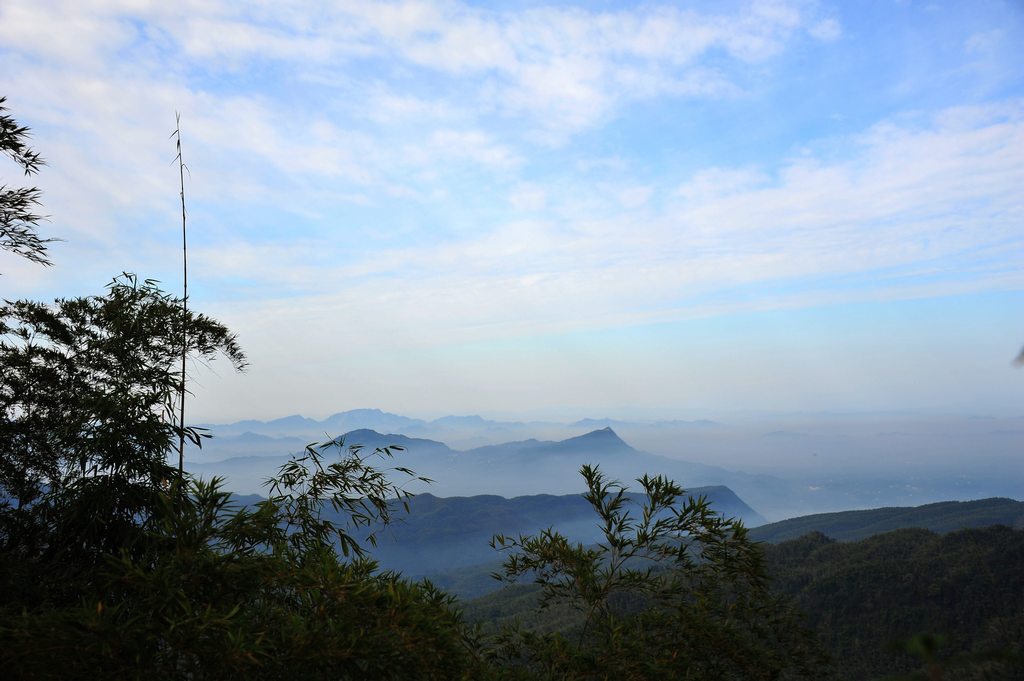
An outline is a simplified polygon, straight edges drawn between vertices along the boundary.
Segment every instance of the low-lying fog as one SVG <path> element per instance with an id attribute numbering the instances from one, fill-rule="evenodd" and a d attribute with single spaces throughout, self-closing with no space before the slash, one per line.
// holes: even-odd
<path id="1" fill-rule="evenodd" d="M 892 415 L 888 416 L 812 416 L 762 417 L 746 421 L 709 424 L 703 427 L 636 427 L 624 423 L 615 430 L 632 446 L 657 454 L 741 470 L 782 476 L 816 474 L 859 476 L 910 471 L 946 472 L 969 468 L 1009 469 L 1018 473 L 1024 470 L 1024 418 Z"/>

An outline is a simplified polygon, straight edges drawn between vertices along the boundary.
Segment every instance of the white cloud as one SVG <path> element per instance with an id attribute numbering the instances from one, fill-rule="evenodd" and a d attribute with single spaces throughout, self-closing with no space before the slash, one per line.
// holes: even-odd
<path id="1" fill-rule="evenodd" d="M 677 195 L 691 201 L 703 201 L 713 197 L 717 197 L 734 194 L 740 191 L 749 190 L 766 182 L 769 178 L 764 173 L 752 168 L 708 168 L 700 171 L 676 190 Z"/>
<path id="2" fill-rule="evenodd" d="M 487 134 L 477 130 L 461 131 L 446 129 L 434 131 L 430 137 L 431 159 L 438 155 L 459 158 L 468 158 L 481 165 L 505 168 L 517 165 L 521 163 L 515 152 L 503 145 L 494 143 Z"/>
<path id="3" fill-rule="evenodd" d="M 356 116 L 369 118 L 379 123 L 391 124 L 414 120 L 422 124 L 425 121 L 451 121 L 461 119 L 472 119 L 467 112 L 447 101 L 436 97 L 430 98 L 396 91 L 385 83 L 379 82 L 371 86 L 366 99 L 352 104 L 352 113 Z"/>
<path id="4" fill-rule="evenodd" d="M 390 333 L 394 324 L 416 329 L 417 343 L 446 344 L 465 339 L 507 338 L 512 334 L 613 326 L 735 310 L 823 304 L 852 300 L 940 295 L 1024 284 L 1012 254 L 1024 254 L 1020 222 L 1024 212 L 1024 109 L 1017 102 L 1013 106 L 951 111 L 924 124 L 877 126 L 854 140 L 847 159 L 798 157 L 767 173 L 746 168 L 706 170 L 689 183 L 681 200 L 638 222 L 626 210 L 596 222 L 518 222 L 495 226 L 480 235 L 423 249 L 386 252 L 360 266 L 388 277 L 389 285 L 356 284 L 341 295 L 362 319 L 374 319 L 373 309 L 389 309 L 388 322 L 371 336 Z M 550 208 L 581 188 L 574 185 L 544 192 Z M 833 288 L 836 278 L 859 278 L 861 285 Z M 786 291 L 792 281 L 801 281 L 799 295 Z M 942 265 L 951 260 L 959 263 L 953 272 Z M 735 300 L 729 291 L 743 291 Z M 332 306 L 328 299 L 313 304 Z"/>
<path id="5" fill-rule="evenodd" d="M 454 2 L 337 3 L 321 11 L 296 3 L 274 3 L 257 7 L 227 2 L 195 2 L 173 11 L 159 4 L 121 2 L 93 3 L 11 0 L 0 11 L 0 42 L 68 69 L 109 70 L 129 52 L 133 70 L 146 69 L 151 77 L 188 72 L 190 62 L 231 74 L 255 64 L 294 69 L 300 78 L 328 69 L 344 75 L 357 59 L 380 59 L 475 84 L 470 107 L 485 113 L 490 107 L 507 115 L 528 115 L 539 128 L 566 134 L 588 128 L 614 113 L 621 103 L 662 95 L 720 97 L 736 88 L 725 74 L 701 67 L 700 58 L 719 49 L 738 62 L 760 62 L 780 52 L 806 18 L 796 2 L 760 2 L 733 13 L 704 14 L 661 6 L 605 12 L 563 7 L 485 10 Z M 419 115 L 430 107 L 408 97 L 384 102 L 393 114 Z M 118 62 L 116 70 L 130 68 Z"/>
<path id="6" fill-rule="evenodd" d="M 1024 254 L 1024 237 L 1019 228 L 1024 211 L 1024 112 L 1019 102 L 1011 106 L 950 111 L 923 124 L 877 126 L 852 140 L 851 155 L 842 159 L 800 156 L 768 172 L 747 168 L 713 168 L 702 172 L 684 186 L 682 197 L 637 220 L 629 209 L 649 197 L 652 187 L 638 185 L 624 208 L 597 220 L 574 219 L 483 223 L 475 234 L 423 247 L 382 251 L 349 267 L 327 264 L 303 282 L 278 277 L 273 269 L 245 263 L 269 277 L 268 292 L 282 286 L 307 293 L 322 288 L 345 290 L 336 300 L 355 307 L 355 316 L 376 325 L 374 309 L 388 309 L 388 323 L 369 336 L 391 333 L 393 325 L 416 327 L 417 342 L 446 344 L 470 334 L 477 339 L 572 328 L 591 328 L 708 314 L 742 308 L 810 305 L 866 298 L 937 295 L 1021 285 L 1012 254 Z M 512 195 L 522 210 L 545 203 L 552 215 L 565 200 L 578 200 L 585 184 L 539 187 L 527 184 Z M 294 264 L 316 262 L 319 245 L 312 242 L 289 258 Z M 836 277 L 862 279 L 859 286 L 832 288 Z M 332 305 L 331 299 L 317 298 L 298 307 Z M 788 282 L 801 281 L 800 294 L 786 293 Z M 947 271 L 944 262 L 957 262 L 956 270 Z M 744 291 L 737 301 L 730 297 L 733 290 Z"/>

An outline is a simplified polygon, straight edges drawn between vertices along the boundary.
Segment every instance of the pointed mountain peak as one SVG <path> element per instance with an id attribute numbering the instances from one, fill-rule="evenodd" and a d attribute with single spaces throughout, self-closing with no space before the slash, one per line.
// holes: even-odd
<path id="1" fill-rule="evenodd" d="M 592 431 L 576 437 L 570 438 L 559 443 L 563 445 L 586 446 L 594 446 L 604 448 L 622 448 L 632 450 L 630 446 L 618 436 L 618 434 L 610 427 L 606 427 Z"/>

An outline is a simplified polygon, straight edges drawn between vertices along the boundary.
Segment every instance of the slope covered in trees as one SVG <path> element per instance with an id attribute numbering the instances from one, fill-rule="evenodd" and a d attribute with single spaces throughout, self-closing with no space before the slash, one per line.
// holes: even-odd
<path id="1" fill-rule="evenodd" d="M 781 598 L 791 600 L 828 657 L 817 665 L 814 678 L 853 681 L 888 678 L 1024 679 L 1024 531 L 996 526 L 963 530 L 941 535 L 920 529 L 904 529 L 853 542 L 837 542 L 818 533 L 762 548 L 773 591 Z M 520 585 L 465 602 L 465 617 L 489 630 L 500 630 L 513 621 L 538 632 L 573 631 L 579 626 L 578 614 L 566 607 L 537 611 L 541 590 L 537 585 Z M 914 675 L 930 662 L 932 675 Z"/>
<path id="2" fill-rule="evenodd" d="M 776 590 L 794 601 L 833 658 L 833 679 L 871 679 L 898 672 L 908 672 L 920 666 L 920 661 L 907 653 L 905 643 L 914 635 L 928 634 L 942 637 L 936 653 L 938 665 L 949 679 L 1024 679 L 1024 531 L 998 526 L 961 530 L 941 535 L 922 529 L 903 529 L 854 542 L 836 542 L 819 533 L 765 548 L 765 558 Z"/>

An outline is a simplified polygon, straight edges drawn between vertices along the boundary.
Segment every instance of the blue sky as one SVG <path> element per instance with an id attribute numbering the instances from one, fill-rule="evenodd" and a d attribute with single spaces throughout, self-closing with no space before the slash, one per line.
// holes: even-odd
<path id="1" fill-rule="evenodd" d="M 448 413 L 667 416 L 750 410 L 913 411 L 1020 415 L 1024 409 L 1024 374 L 1009 364 L 1024 340 L 1024 10 L 1018 2 L 716 2 L 712 3 L 180 2 L 6 0 L 0 7 L 0 92 L 50 164 L 34 182 L 44 189 L 55 267 L 44 269 L 0 253 L 0 294 L 7 298 L 89 294 L 126 269 L 180 287 L 177 178 L 170 134 L 181 111 L 190 221 L 190 283 L 194 304 L 237 331 L 253 362 L 247 375 L 196 369 L 195 414 L 206 421 L 300 413 L 316 416 L 367 405 L 424 417 Z M 2 182 L 20 182 L 15 165 L 4 162 Z"/>

